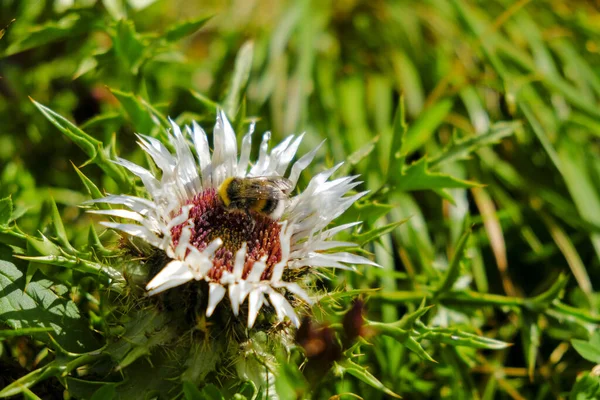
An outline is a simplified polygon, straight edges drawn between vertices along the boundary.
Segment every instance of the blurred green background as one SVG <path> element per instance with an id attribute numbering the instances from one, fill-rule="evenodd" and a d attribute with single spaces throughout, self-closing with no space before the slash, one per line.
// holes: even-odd
<path id="1" fill-rule="evenodd" d="M 308 151 L 324 138 L 328 139 L 312 172 L 346 159 L 345 173 L 359 173 L 373 195 L 343 218 L 365 220 L 368 227 L 392 226 L 370 247 L 384 271 L 363 271 L 362 275 L 341 274 L 332 286 L 345 282 L 355 288 L 383 288 L 366 303 L 370 318 L 392 322 L 426 297 L 437 306 L 433 324 L 468 328 L 516 344 L 507 350 L 456 355 L 440 348 L 435 367 L 413 358 L 388 338 L 378 339 L 361 362 L 390 389 L 408 398 L 501 398 L 524 399 L 567 398 L 578 374 L 594 366 L 572 349 L 571 339 L 587 340 L 599 322 L 600 238 L 600 5 L 599 1 L 426 0 L 422 1 L 312 1 L 240 0 L 236 1 L 96 0 L 1 0 L 0 13 L 0 198 L 11 195 L 22 231 L 34 235 L 49 225 L 49 196 L 55 199 L 73 244 L 85 245 L 90 218 L 77 206 L 89 198 L 71 163 L 77 166 L 101 189 L 118 193 L 118 183 L 103 173 L 75 143 L 52 125 L 27 97 L 49 107 L 123 157 L 144 164 L 132 133 L 158 134 L 154 117 L 169 116 L 181 124 L 196 120 L 210 132 L 217 104 L 223 107 L 241 136 L 250 118 L 257 118 L 257 133 L 271 130 L 277 140 L 294 133 L 308 132 L 300 151 Z M 492 293 L 507 299 L 533 298 L 560 281 L 561 272 L 570 277 L 562 301 L 546 302 L 542 310 L 488 297 L 478 303 L 455 297 L 445 303 L 429 293 L 447 268 L 460 236 L 469 225 L 473 229 L 458 286 L 479 293 Z M 366 399 L 386 398 L 382 393 L 349 379 L 327 393 L 355 393 Z M 14 340 L 6 344 L 0 362 L 18 359 L 24 371 L 35 365 Z M 403 104 L 406 123 L 401 157 L 397 157 L 400 108 Z M 428 163 L 428 172 L 407 169 L 416 160 Z M 394 224 L 410 216 L 409 221 L 398 227 Z"/>

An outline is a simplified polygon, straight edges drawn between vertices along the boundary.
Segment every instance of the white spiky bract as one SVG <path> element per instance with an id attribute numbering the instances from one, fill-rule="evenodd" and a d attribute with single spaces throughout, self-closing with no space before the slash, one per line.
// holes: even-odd
<path id="1" fill-rule="evenodd" d="M 341 164 L 318 174 L 312 178 L 304 191 L 288 200 L 281 224 L 279 238 L 281 245 L 281 260 L 274 265 L 270 279 L 260 280 L 266 265 L 262 260 L 256 261 L 246 278 L 242 275 L 246 253 L 245 243 L 234 255 L 233 270 L 224 272 L 218 281 L 207 276 L 212 267 L 212 257 L 222 244 L 222 240 L 216 238 L 201 251 L 190 243 L 190 227 L 193 222 L 188 215 L 191 206 L 187 205 L 195 196 L 211 188 L 217 188 L 228 177 L 285 176 L 304 136 L 289 136 L 269 152 L 270 132 L 264 134 L 260 145 L 258 158 L 254 164 L 250 164 L 250 152 L 254 123 L 243 138 L 239 157 L 236 136 L 224 113 L 219 110 L 213 134 L 214 149 L 211 156 L 206 133 L 196 122 L 185 130 L 195 149 L 195 156 L 179 126 L 171 120 L 172 130 L 168 138 L 175 150 L 174 155 L 157 139 L 143 135 L 138 135 L 140 145 L 149 155 L 162 173 L 159 178 L 145 168 L 123 159 L 116 161 L 141 179 L 152 200 L 128 195 L 112 195 L 91 201 L 125 206 L 129 209 L 96 210 L 91 212 L 130 220 L 135 223 L 102 222 L 106 226 L 139 238 L 164 251 L 172 259 L 147 285 L 148 294 L 153 295 L 194 280 L 206 280 L 209 285 L 209 301 L 206 313 L 210 317 L 220 301 L 228 294 L 233 313 L 237 316 L 242 303 L 248 298 L 248 327 L 252 327 L 261 308 L 268 300 L 274 308 L 280 321 L 287 317 L 298 327 L 299 321 L 294 309 L 281 292 L 285 290 L 310 303 L 310 296 L 296 283 L 283 280 L 284 270 L 305 267 L 329 267 L 349 269 L 355 264 L 378 265 L 365 258 L 348 252 L 335 252 L 335 248 L 353 246 L 353 243 L 330 240 L 335 234 L 359 223 L 353 223 L 328 228 L 329 224 L 367 192 L 346 196 L 347 192 L 359 184 L 355 176 L 329 179 Z M 287 178 L 295 187 L 302 172 L 312 161 L 320 145 L 293 163 Z M 172 241 L 172 228 L 184 224 L 177 245 Z"/>

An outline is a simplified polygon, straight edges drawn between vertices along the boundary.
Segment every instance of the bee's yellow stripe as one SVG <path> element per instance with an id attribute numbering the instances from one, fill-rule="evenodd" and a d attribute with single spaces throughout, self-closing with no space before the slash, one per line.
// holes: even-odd
<path id="1" fill-rule="evenodd" d="M 226 179 L 225 179 L 218 189 L 218 193 L 221 199 L 226 207 L 231 203 L 231 200 L 228 194 L 228 189 L 231 182 L 234 178 L 235 177 L 230 177 Z"/>
<path id="2" fill-rule="evenodd" d="M 257 200 L 254 204 L 253 203 L 251 208 L 256 211 L 260 212 L 264 212 L 263 211 L 266 205 L 267 201 L 266 199 L 259 199 L 261 200 Z"/>

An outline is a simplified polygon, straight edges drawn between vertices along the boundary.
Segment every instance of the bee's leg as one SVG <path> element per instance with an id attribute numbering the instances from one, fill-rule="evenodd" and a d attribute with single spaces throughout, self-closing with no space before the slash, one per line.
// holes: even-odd
<path id="1" fill-rule="evenodd" d="M 256 222 L 251 213 L 250 209 L 246 208 L 245 211 L 246 215 L 247 215 L 250 222 L 250 227 L 249 231 L 253 231 L 255 227 L 256 223 Z"/>

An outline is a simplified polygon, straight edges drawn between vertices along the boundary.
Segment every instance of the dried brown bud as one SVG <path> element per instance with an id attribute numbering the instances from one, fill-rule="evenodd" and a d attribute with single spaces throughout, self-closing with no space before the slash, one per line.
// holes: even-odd
<path id="1" fill-rule="evenodd" d="M 304 350 L 308 361 L 304 371 L 307 377 L 311 381 L 318 380 L 324 376 L 334 363 L 342 357 L 342 349 L 336 337 L 334 330 L 327 326 L 315 326 L 309 318 L 305 318 L 297 332 L 296 337 L 296 341 Z"/>
<path id="2" fill-rule="evenodd" d="M 349 343 L 353 342 L 360 336 L 364 336 L 363 332 L 364 328 L 364 318 L 363 316 L 365 307 L 363 300 L 354 300 L 352 307 L 345 315 L 343 321 L 343 325 L 344 331 L 346 338 Z"/>

